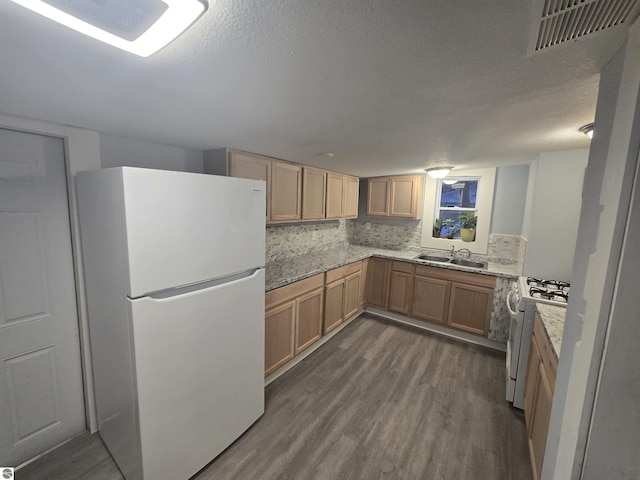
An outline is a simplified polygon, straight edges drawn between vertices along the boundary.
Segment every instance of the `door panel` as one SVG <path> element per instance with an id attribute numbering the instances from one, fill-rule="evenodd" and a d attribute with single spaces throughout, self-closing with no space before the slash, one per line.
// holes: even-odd
<path id="1" fill-rule="evenodd" d="M 81 370 L 74 272 L 72 256 L 63 140 L 55 138 L 0 129 L 0 362 L 0 465 L 16 466 L 84 430 L 85 426 L 84 398 Z"/>

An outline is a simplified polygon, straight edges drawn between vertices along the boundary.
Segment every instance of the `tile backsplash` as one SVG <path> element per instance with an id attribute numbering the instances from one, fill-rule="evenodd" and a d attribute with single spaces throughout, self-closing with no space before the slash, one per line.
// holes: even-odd
<path id="1" fill-rule="evenodd" d="M 317 222 L 310 222 L 294 224 L 270 225 L 266 226 L 266 262 L 329 249 L 348 246 L 346 220 L 341 220 Z"/>
<path id="2" fill-rule="evenodd" d="M 409 222 L 405 224 L 390 224 L 341 219 L 343 220 L 276 225 L 269 225 L 266 229 L 266 262 L 328 249 L 343 247 L 350 244 L 395 250 L 403 250 L 407 249 L 426 250 L 420 245 L 421 233 L 420 222 Z M 484 259 L 492 262 L 506 264 L 523 264 L 527 241 L 523 237 L 515 235 L 490 234 L 487 254 Z M 366 223 L 370 223 L 370 230 L 366 229 Z"/>

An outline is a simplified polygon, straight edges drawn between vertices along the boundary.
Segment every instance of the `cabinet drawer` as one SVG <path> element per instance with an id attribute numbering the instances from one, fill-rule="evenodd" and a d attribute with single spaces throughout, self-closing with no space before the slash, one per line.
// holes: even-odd
<path id="1" fill-rule="evenodd" d="M 445 268 L 434 267 L 421 265 L 417 265 L 414 274 L 432 278 L 437 278 L 454 282 L 467 284 L 480 287 L 495 288 L 496 277 L 489 275 L 485 275 L 477 273 L 466 272 Z"/>
<path id="2" fill-rule="evenodd" d="M 324 273 L 322 273 L 276 289 L 266 292 L 265 297 L 265 302 L 266 308 L 273 306 L 312 290 L 322 287 L 324 284 Z"/>
<path id="3" fill-rule="evenodd" d="M 397 261 L 393 261 L 392 264 L 392 270 L 394 271 L 407 273 L 412 274 L 413 272 L 414 265 L 410 263 Z"/>
<path id="4" fill-rule="evenodd" d="M 361 270 L 362 261 L 358 261 L 338 268 L 333 269 L 327 272 L 326 273 L 326 283 L 328 284 L 334 281 L 352 274 Z"/>

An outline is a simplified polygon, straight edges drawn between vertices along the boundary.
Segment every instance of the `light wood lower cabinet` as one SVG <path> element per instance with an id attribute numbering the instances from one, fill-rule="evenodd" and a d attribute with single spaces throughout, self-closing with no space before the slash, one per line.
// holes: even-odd
<path id="1" fill-rule="evenodd" d="M 372 257 L 369 262 L 367 276 L 367 303 L 371 305 L 383 308 L 386 308 L 387 304 L 388 283 L 389 271 L 389 260 L 376 257 Z"/>
<path id="2" fill-rule="evenodd" d="M 432 278 L 420 275 L 416 273 L 413 285 L 413 294 L 411 308 L 411 316 L 419 319 L 442 324 L 446 324 L 448 311 L 451 285 L 451 282 L 445 280 Z"/>
<path id="3" fill-rule="evenodd" d="M 534 480 L 539 480 L 541 476 L 551 412 L 555 380 L 557 369 L 557 360 L 553 353 L 552 347 L 545 333 L 540 315 L 536 312 L 534 320 L 534 327 L 530 345 L 530 351 L 527 366 L 524 402 L 526 426 L 527 425 L 529 450 Z"/>
<path id="4" fill-rule="evenodd" d="M 362 262 L 358 261 L 330 271 L 326 273 L 325 302 L 325 311 L 324 332 L 328 333 L 354 314 L 360 309 L 360 282 L 361 278 Z"/>
<path id="5" fill-rule="evenodd" d="M 293 344 L 296 315 L 296 304 L 295 300 L 291 300 L 276 307 L 266 310 L 265 315 L 265 376 L 269 374 L 277 369 L 293 358 L 294 354 L 294 342 Z"/>
<path id="6" fill-rule="evenodd" d="M 442 324 L 477 335 L 486 336 L 488 330 L 496 277 L 421 265 L 415 266 L 408 262 L 393 261 L 388 274 L 388 291 L 386 309 L 419 319 Z M 377 283 L 374 287 L 372 274 L 371 290 L 375 300 L 385 288 L 379 278 L 375 279 Z M 383 269 L 380 262 L 378 277 L 382 275 Z M 370 296 L 369 303 L 379 306 L 382 304 L 375 304 Z"/>
<path id="7" fill-rule="evenodd" d="M 413 264 L 403 262 L 393 261 L 389 278 L 388 310 L 408 315 L 411 310 L 413 283 Z"/>
<path id="8" fill-rule="evenodd" d="M 360 306 L 363 307 L 367 304 L 367 284 L 369 264 L 369 258 L 362 260 L 361 278 L 360 285 Z"/>
<path id="9" fill-rule="evenodd" d="M 479 335 L 485 336 L 487 334 L 491 312 L 493 295 L 493 288 L 489 288 L 475 285 L 452 282 L 451 289 L 451 296 L 448 319 L 448 325 L 455 328 Z"/>
<path id="10" fill-rule="evenodd" d="M 292 359 L 296 355 L 319 339 L 322 335 L 324 299 L 324 274 L 320 274 L 265 293 L 266 308 L 265 313 L 265 377 Z"/>
<path id="11" fill-rule="evenodd" d="M 326 285 L 325 290 L 325 305 L 324 328 L 324 333 L 326 334 L 341 324 L 344 318 L 343 313 L 343 306 L 345 286 L 345 282 L 344 277 L 331 283 Z"/>

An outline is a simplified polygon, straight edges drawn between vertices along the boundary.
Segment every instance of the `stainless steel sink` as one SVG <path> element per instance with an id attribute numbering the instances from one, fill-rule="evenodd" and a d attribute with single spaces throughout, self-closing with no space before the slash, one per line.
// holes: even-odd
<path id="1" fill-rule="evenodd" d="M 486 268 L 486 264 L 482 262 L 478 262 L 470 260 L 460 259 L 452 259 L 449 263 L 462 266 L 474 268 Z"/>
<path id="2" fill-rule="evenodd" d="M 441 262 L 446 263 L 444 262 L 449 262 L 450 258 L 432 255 L 424 254 L 422 254 L 417 256 L 418 260 L 419 259 L 436 262 Z"/>

